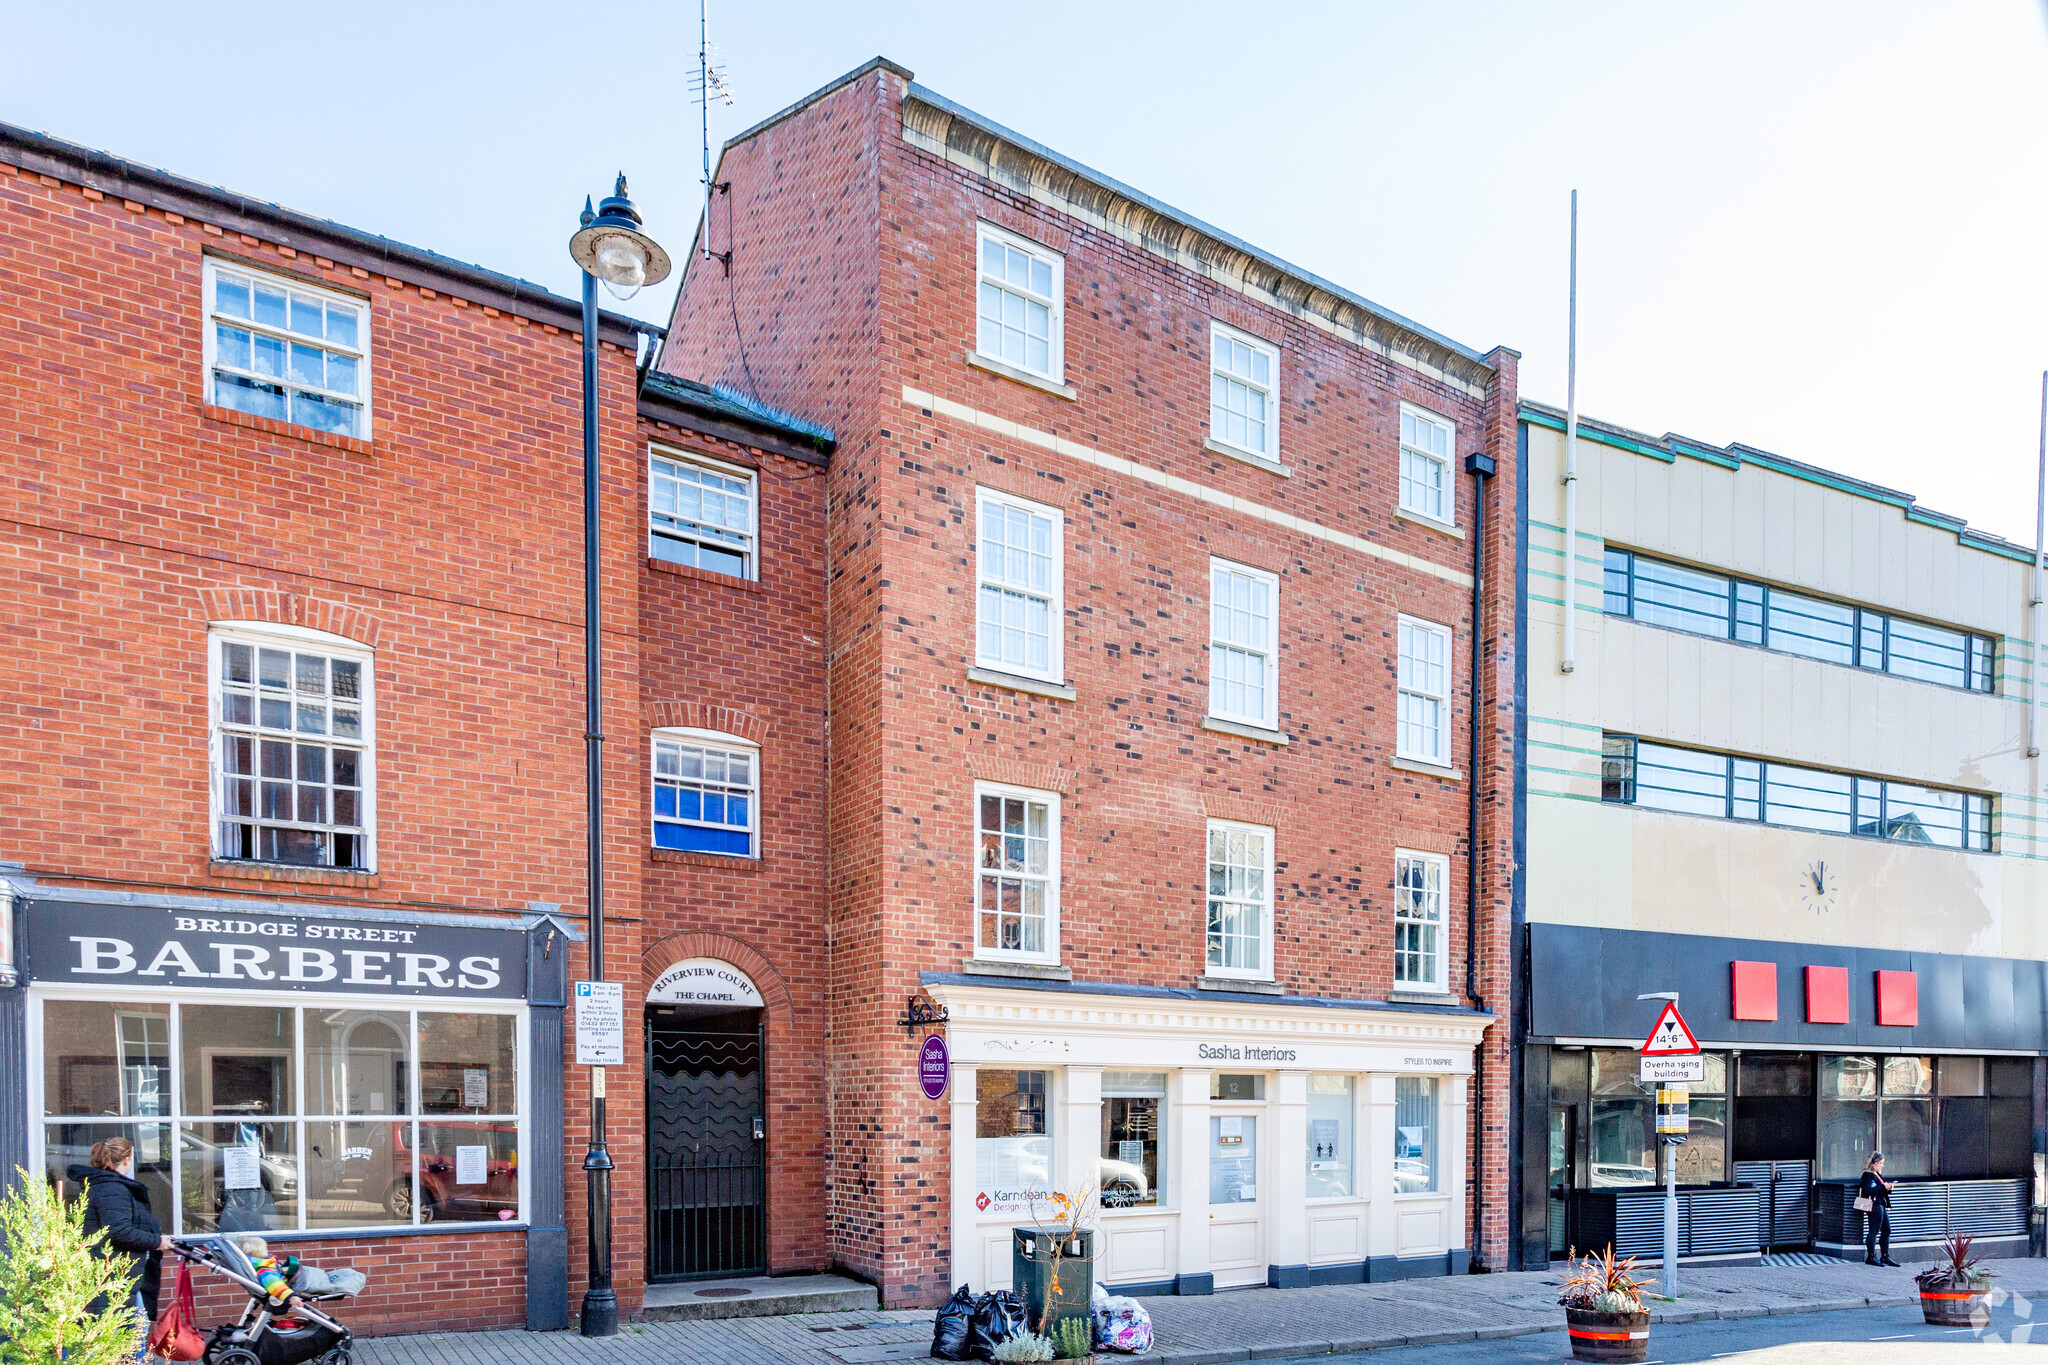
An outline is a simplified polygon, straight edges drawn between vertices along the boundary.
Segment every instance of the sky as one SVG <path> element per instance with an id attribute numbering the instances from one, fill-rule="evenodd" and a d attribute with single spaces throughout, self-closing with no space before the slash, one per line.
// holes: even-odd
<path id="1" fill-rule="evenodd" d="M 1746 444 L 1889 486 L 2031 546 L 2048 321 L 2048 32 L 2040 0 L 1929 4 L 1717 1 L 1709 5 L 1448 0 L 1330 4 L 1039 0 L 1031 6 L 822 0 L 710 0 L 709 29 L 736 96 L 710 114 L 715 145 L 878 53 L 912 69 L 921 85 L 1480 351 L 1502 343 L 1521 352 L 1524 397 L 1565 401 L 1569 191 L 1580 190 L 1580 411 L 1647 432 Z M 100 0 L 87 34 L 70 8 L 11 0 L 0 119 L 576 293 L 566 242 L 583 200 L 624 168 L 652 233 L 676 252 L 688 247 L 701 206 L 696 3 L 578 6 L 510 0 L 363 0 L 346 7 Z M 673 280 L 621 309 L 665 322 Z"/>

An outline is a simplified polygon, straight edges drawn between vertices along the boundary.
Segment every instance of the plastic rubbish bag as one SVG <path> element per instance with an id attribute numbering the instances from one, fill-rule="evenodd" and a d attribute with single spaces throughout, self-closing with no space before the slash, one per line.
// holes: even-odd
<path id="1" fill-rule="evenodd" d="M 1091 1303 L 1094 1349 L 1124 1353 L 1140 1353 L 1151 1350 L 1154 1340 L 1153 1328 L 1148 1312 L 1133 1297 L 1110 1295 L 1099 1282 L 1094 1287 Z"/>
<path id="2" fill-rule="evenodd" d="M 973 1358 L 967 1352 L 976 1299 L 969 1288 L 962 1286 L 937 1312 L 930 1355 L 940 1360 L 961 1361 Z"/>
<path id="3" fill-rule="evenodd" d="M 1014 1291 L 1002 1290 L 984 1294 L 975 1301 L 967 1345 L 969 1359 L 993 1360 L 994 1347 L 1025 1330 L 1025 1311 L 1022 1299 Z"/>

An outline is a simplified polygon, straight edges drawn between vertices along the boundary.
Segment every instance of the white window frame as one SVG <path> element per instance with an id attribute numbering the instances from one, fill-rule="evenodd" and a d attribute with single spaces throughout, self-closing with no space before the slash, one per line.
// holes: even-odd
<path id="1" fill-rule="evenodd" d="M 1396 757 L 1441 767 L 1450 767 L 1452 756 L 1452 683 L 1453 633 L 1449 627 L 1403 614 L 1397 617 L 1396 660 L 1397 670 Z M 1442 686 L 1440 691 L 1430 690 L 1426 678 L 1412 678 L 1408 666 L 1409 649 L 1405 648 L 1411 632 L 1425 633 L 1439 640 L 1442 652 Z M 1409 697 L 1434 701 L 1440 707 L 1440 722 L 1436 731 L 1437 746 L 1432 750 L 1418 749 L 1407 742 L 1409 727 L 1404 715 Z"/>
<path id="2" fill-rule="evenodd" d="M 987 360 L 1056 382 L 1064 381 L 1064 256 L 1029 239 L 985 221 L 978 223 L 974 261 L 975 352 Z M 982 349 L 980 331 L 980 297 L 982 283 L 992 284 L 1012 296 L 1048 305 L 1048 368 L 1041 370 Z M 994 241 L 1044 263 L 1051 267 L 1051 297 L 1041 296 L 1027 288 L 1021 292 L 1007 280 L 988 275 L 984 267 L 984 242 Z"/>
<path id="3" fill-rule="evenodd" d="M 656 542 L 663 539 L 689 541 L 697 539 L 689 533 L 662 535 L 657 527 L 654 492 L 656 480 L 667 476 L 657 474 L 654 466 L 657 459 L 695 468 L 714 475 L 746 484 L 748 507 L 747 525 L 736 533 L 744 536 L 744 546 L 736 547 L 712 537 L 703 538 L 704 542 L 716 548 L 740 553 L 744 567 L 738 578 L 747 581 L 758 581 L 760 569 L 759 543 L 760 483 L 757 470 L 717 460 L 675 447 L 651 444 L 648 451 L 648 552 L 650 558 L 664 558 L 655 553 Z M 717 569 L 701 569 L 709 573 L 724 573 Z"/>
<path id="4" fill-rule="evenodd" d="M 233 1122 L 231 1117 L 204 1114 L 184 1096 L 183 1006 L 223 1006 L 299 1009 L 294 1040 L 294 1112 L 289 1116 L 264 1116 L 255 1121 L 284 1125 L 293 1130 L 297 1183 L 298 1222 L 275 1233 L 304 1231 L 326 1236 L 404 1236 L 408 1227 L 484 1232 L 527 1226 L 534 1212 L 531 1172 L 544 1154 L 536 1154 L 531 1143 L 534 1102 L 531 1074 L 530 1009 L 522 1002 L 497 999 L 458 1002 L 448 997 L 364 995 L 216 990 L 189 986 L 122 986 L 112 1003 L 168 1004 L 171 1093 L 162 1097 L 163 1114 L 148 1116 L 48 1116 L 45 1111 L 44 1004 L 55 1000 L 110 1001 L 107 988 L 51 983 L 31 986 L 27 1021 L 30 1171 L 48 1167 L 48 1129 L 53 1122 L 132 1127 L 144 1123 L 163 1124 L 174 1156 L 169 1165 L 173 1207 L 160 1218 L 166 1233 L 182 1227 L 184 1162 L 180 1159 L 179 1129 L 194 1124 Z M 515 1129 L 518 1220 L 422 1217 L 423 1200 L 416 1199 L 412 1223 L 369 1224 L 354 1228 L 310 1227 L 310 1173 L 305 1136 L 311 1124 L 329 1122 L 406 1125 L 413 1156 L 413 1190 L 421 1190 L 418 1132 L 423 1127 L 509 1122 Z M 335 1008 L 353 1011 L 399 1013 L 409 1019 L 407 1107 L 411 1112 L 397 1115 L 310 1115 L 305 1014 Z M 410 1064 L 418 1055 L 419 1014 L 501 1014 L 514 1019 L 515 1114 L 422 1114 L 419 1067 Z M 183 1230 L 182 1236 L 207 1236 L 204 1230 Z"/>
<path id="5" fill-rule="evenodd" d="M 984 487 L 977 487 L 974 538 L 976 581 L 974 600 L 974 656 L 976 667 L 1064 685 L 1064 577 L 1063 552 L 1065 521 L 1064 510 Z M 991 505 L 1052 521 L 1050 580 L 1048 603 L 1048 663 L 1043 671 L 1005 662 L 999 653 L 993 657 L 983 654 L 981 636 L 982 591 L 985 587 L 1033 598 L 1038 595 L 1027 588 L 991 575 L 983 553 L 984 527 Z"/>
<path id="6" fill-rule="evenodd" d="M 1055 792 L 1000 784 L 976 782 L 973 789 L 973 806 L 970 814 L 972 837 L 970 852 L 973 881 L 971 900 L 974 923 L 973 940 L 976 959 L 1031 962 L 1057 965 L 1060 959 L 1061 823 L 1061 797 Z M 983 869 L 980 858 L 981 826 L 980 804 L 985 797 L 1003 798 L 1045 803 L 1047 810 L 1048 837 L 1047 870 L 1044 876 L 1044 950 L 1035 952 L 1022 949 L 1008 949 L 984 943 Z"/>
<path id="7" fill-rule="evenodd" d="M 1280 353 L 1276 345 L 1212 319 L 1209 364 L 1211 396 L 1209 427 L 1210 438 L 1220 445 L 1275 462 L 1279 460 Z M 1219 378 L 1262 394 L 1265 400 L 1265 438 L 1263 445 L 1251 445 L 1227 439 L 1218 421 L 1215 388 Z M 1218 340 L 1235 342 L 1266 358 L 1268 364 L 1269 382 L 1261 386 L 1256 380 L 1219 367 L 1215 353 Z"/>
<path id="8" fill-rule="evenodd" d="M 1398 506 L 1407 514 L 1447 527 L 1456 527 L 1456 498 L 1455 466 L 1457 443 L 1455 423 L 1442 415 L 1402 401 L 1398 420 L 1423 422 L 1443 430 L 1446 453 L 1441 459 L 1435 454 L 1410 445 L 1404 438 L 1400 440 L 1397 472 Z M 1440 512 L 1411 501 L 1408 495 L 1411 482 L 1408 472 L 1410 458 L 1439 465 L 1442 475 L 1442 508 Z"/>
<path id="9" fill-rule="evenodd" d="M 1209 715 L 1214 718 L 1271 730 L 1278 730 L 1278 672 L 1277 659 L 1280 600 L 1278 575 L 1214 556 L 1210 560 L 1209 644 Z M 1248 579 L 1267 588 L 1269 607 L 1263 651 L 1252 644 L 1222 640 L 1218 630 L 1218 613 L 1222 608 L 1218 599 L 1219 580 L 1229 577 Z M 1227 656 L 1262 658 L 1264 709 L 1257 713 L 1230 711 L 1222 702 L 1227 689 L 1219 675 Z"/>
<path id="10" fill-rule="evenodd" d="M 693 852 L 703 856 L 758 860 L 762 855 L 762 751 L 758 743 L 730 733 L 693 727 L 659 727 L 650 731 L 648 752 L 649 812 L 648 838 L 650 847 L 671 852 Z M 656 823 L 661 820 L 677 823 L 689 823 L 678 817 L 657 816 L 658 789 L 661 783 L 658 767 L 658 746 L 663 740 L 691 743 L 728 750 L 743 750 L 752 755 L 751 784 L 747 793 L 749 805 L 749 853 L 668 849 L 657 842 Z M 698 820 L 699 825 L 709 828 L 736 828 L 732 826 L 709 826 Z"/>
<path id="11" fill-rule="evenodd" d="M 224 685 L 221 643 L 228 642 L 259 648 L 315 651 L 361 664 L 360 703 L 362 733 L 357 743 L 342 742 L 342 746 L 360 749 L 363 861 L 358 869 L 324 865 L 330 871 L 374 874 L 378 868 L 377 808 L 376 689 L 375 651 L 344 637 L 310 628 L 256 621 L 219 621 L 210 623 L 207 639 L 207 669 L 209 825 L 208 844 L 212 857 L 227 861 L 258 863 L 265 866 L 292 867 L 304 865 L 244 859 L 222 845 L 222 824 L 244 818 L 226 813 L 225 745 L 230 734 L 262 734 L 257 726 L 228 728 L 222 717 Z M 332 732 L 316 738 L 330 748 L 337 747 Z M 279 824 L 251 815 L 247 824 Z M 260 771 L 254 780 L 260 785 Z"/>
<path id="12" fill-rule="evenodd" d="M 1449 858 L 1444 855 L 1401 848 L 1395 850 L 1394 906 L 1395 948 L 1394 988 L 1448 994 L 1448 908 L 1450 884 Z M 1436 971 L 1427 981 L 1401 977 L 1400 927 L 1405 924 L 1418 924 L 1433 928 L 1435 941 L 1433 953 Z M 1435 869 L 1435 919 L 1406 913 L 1408 903 L 1403 874 L 1409 863 Z"/>
<path id="13" fill-rule="evenodd" d="M 327 289 L 294 274 L 276 272 L 208 255 L 202 261 L 202 391 L 207 403 L 222 407 L 214 387 L 217 356 L 216 318 L 249 331 L 290 341 L 297 334 L 255 321 L 253 315 L 246 319 L 216 313 L 216 279 L 220 272 L 247 277 L 319 299 L 323 304 L 353 308 L 358 314 L 358 343 L 353 347 L 319 338 L 320 350 L 357 357 L 359 369 L 358 394 L 350 395 L 280 379 L 280 385 L 356 403 L 359 409 L 359 428 L 351 439 L 373 441 L 373 361 L 371 335 L 371 310 L 369 300 L 361 296 Z M 288 399 L 285 419 L 286 424 L 324 433 L 324 429 L 291 421 Z"/>
<path id="14" fill-rule="evenodd" d="M 1272 827 L 1238 822 L 1211 819 L 1207 822 L 1204 846 L 1203 906 L 1204 974 L 1210 977 L 1270 981 L 1274 975 L 1275 917 L 1276 897 L 1274 882 L 1275 857 L 1275 832 Z M 1260 930 L 1257 938 L 1259 963 L 1252 967 L 1222 965 L 1211 958 L 1208 940 L 1209 904 L 1210 899 L 1240 900 L 1232 896 L 1212 897 L 1209 890 L 1211 870 L 1214 865 L 1210 852 L 1215 836 L 1232 833 L 1261 836 L 1263 851 L 1263 898 L 1257 901 L 1245 900 L 1241 903 L 1257 905 L 1260 913 Z"/>

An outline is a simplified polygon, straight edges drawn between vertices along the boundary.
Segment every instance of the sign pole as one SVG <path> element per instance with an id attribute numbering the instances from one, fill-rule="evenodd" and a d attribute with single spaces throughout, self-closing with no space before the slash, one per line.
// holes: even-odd
<path id="1" fill-rule="evenodd" d="M 1667 1142 L 1664 1147 L 1666 1162 L 1666 1188 L 1663 1249 L 1664 1269 L 1664 1288 L 1667 1296 L 1675 1299 L 1677 1295 L 1677 1232 L 1678 1216 L 1675 1183 L 1676 1146 Z"/>
<path id="2" fill-rule="evenodd" d="M 1665 1186 L 1662 1287 L 1666 1296 L 1675 1300 L 1678 1293 L 1678 1207 L 1676 1193 L 1676 1149 L 1687 1141 L 1689 1130 L 1689 1092 L 1682 1080 L 1705 1080 L 1698 1042 L 1677 1010 L 1678 992 L 1653 992 L 1637 996 L 1639 1000 L 1662 1000 L 1666 1003 L 1642 1048 L 1640 1080 L 1656 1083 L 1656 1131 L 1665 1164 Z"/>

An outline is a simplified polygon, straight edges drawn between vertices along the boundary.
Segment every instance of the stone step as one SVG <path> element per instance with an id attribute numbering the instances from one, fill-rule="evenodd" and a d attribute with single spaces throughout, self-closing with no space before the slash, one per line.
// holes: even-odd
<path id="1" fill-rule="evenodd" d="M 762 1276 L 648 1285 L 637 1321 L 677 1321 L 832 1312 L 874 1312 L 879 1305 L 876 1287 L 847 1277 L 825 1274 L 772 1277 Z"/>

